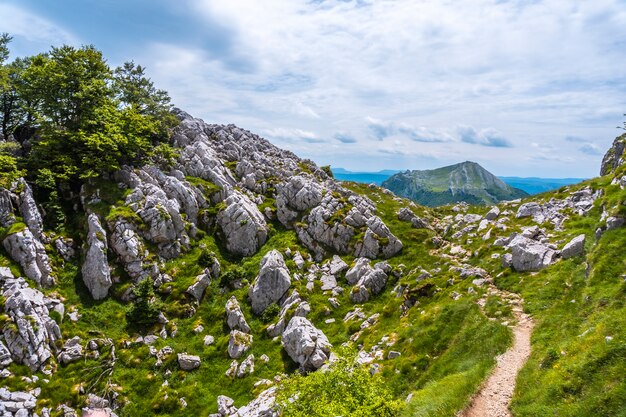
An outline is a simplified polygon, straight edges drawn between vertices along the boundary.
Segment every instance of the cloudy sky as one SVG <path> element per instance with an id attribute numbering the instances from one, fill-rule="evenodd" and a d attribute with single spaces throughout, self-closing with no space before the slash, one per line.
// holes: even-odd
<path id="1" fill-rule="evenodd" d="M 131 59 L 148 67 L 148 74 L 160 88 L 168 90 L 176 105 L 209 122 L 234 123 L 270 139 L 274 143 L 323 164 L 363 171 L 386 169 L 427 169 L 467 160 L 477 161 L 498 175 L 558 177 L 590 177 L 597 174 L 602 155 L 617 134 L 626 112 L 626 0 L 170 0 L 0 0 L 0 31 L 14 34 L 13 56 L 34 54 L 63 43 L 97 45 L 114 66 Z"/>

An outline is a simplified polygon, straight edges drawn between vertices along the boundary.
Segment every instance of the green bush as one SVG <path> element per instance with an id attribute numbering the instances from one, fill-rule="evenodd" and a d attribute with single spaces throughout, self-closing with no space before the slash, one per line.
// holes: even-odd
<path id="1" fill-rule="evenodd" d="M 136 297 L 131 307 L 126 314 L 128 324 L 132 326 L 143 327 L 148 327 L 157 323 L 159 315 L 163 307 L 161 301 L 156 296 L 154 291 L 152 279 L 148 277 L 137 284 L 137 285 L 133 292 Z"/>
<path id="2" fill-rule="evenodd" d="M 315 372 L 305 376 L 297 373 L 282 381 L 278 392 L 277 403 L 285 415 L 296 417 L 325 417 L 330 416 L 357 417 L 390 417 L 397 416 L 402 408 L 400 402 L 392 399 L 392 395 L 387 389 L 383 379 L 379 374 L 372 376 L 368 369 L 355 363 L 356 355 L 353 351 L 346 350 L 340 353 L 341 357 L 329 366 L 328 370 Z"/>

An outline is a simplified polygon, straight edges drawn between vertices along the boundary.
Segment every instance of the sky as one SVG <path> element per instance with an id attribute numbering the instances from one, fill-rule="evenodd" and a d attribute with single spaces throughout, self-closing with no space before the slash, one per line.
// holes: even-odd
<path id="1" fill-rule="evenodd" d="M 319 164 L 370 172 L 385 169 L 430 169 L 467 160 L 478 162 L 496 175 L 558 177 L 592 177 L 598 174 L 601 158 L 623 126 L 626 110 L 626 0 L 123 0 L 0 0 L 0 31 L 14 35 L 11 50 L 14 57 L 48 51 L 51 46 L 93 44 L 104 53 L 112 67 L 131 60 L 144 66 L 157 86 L 168 91 L 175 105 L 210 123 L 234 123 Z"/>

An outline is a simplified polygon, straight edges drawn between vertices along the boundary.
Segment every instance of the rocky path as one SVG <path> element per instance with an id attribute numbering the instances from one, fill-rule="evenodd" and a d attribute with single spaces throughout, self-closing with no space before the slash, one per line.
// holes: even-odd
<path id="1" fill-rule="evenodd" d="M 497 357 L 497 366 L 476 395 L 467 409 L 458 416 L 460 417 L 512 417 L 509 407 L 514 391 L 518 373 L 529 357 L 531 352 L 530 340 L 534 323 L 531 317 L 523 312 L 523 301 L 518 295 L 497 289 L 494 285 L 490 285 L 488 289 L 488 295 L 494 295 L 498 296 L 511 305 L 516 322 L 512 327 L 514 336 L 513 345 L 503 354 Z M 483 307 L 486 302 L 486 296 L 478 302 Z"/>

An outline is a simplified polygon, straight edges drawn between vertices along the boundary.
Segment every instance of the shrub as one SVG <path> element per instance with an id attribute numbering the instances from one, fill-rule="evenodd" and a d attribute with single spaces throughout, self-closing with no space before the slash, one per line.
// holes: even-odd
<path id="1" fill-rule="evenodd" d="M 149 277 L 138 283 L 133 292 L 136 298 L 134 303 L 128 311 L 126 317 L 129 324 L 141 327 L 147 327 L 156 324 L 162 308 L 162 304 L 155 295 L 152 278 Z"/>
<path id="2" fill-rule="evenodd" d="M 297 417 L 355 416 L 364 417 L 390 417 L 397 416 L 401 408 L 400 402 L 393 400 L 382 378 L 379 374 L 372 376 L 366 368 L 355 363 L 356 355 L 353 351 L 338 352 L 342 356 L 329 366 L 328 370 L 324 372 L 315 372 L 306 376 L 295 374 L 285 379 L 280 385 L 277 398 L 277 403 L 285 415 Z"/>

